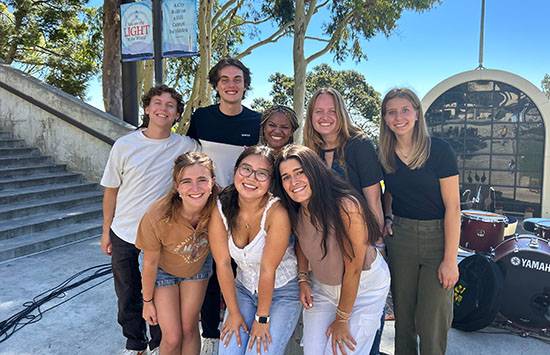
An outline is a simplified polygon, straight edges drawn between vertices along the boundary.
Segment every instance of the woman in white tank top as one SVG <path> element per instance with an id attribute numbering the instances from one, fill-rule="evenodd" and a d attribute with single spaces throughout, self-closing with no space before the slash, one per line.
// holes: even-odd
<path id="1" fill-rule="evenodd" d="M 272 354 L 282 354 L 298 320 L 301 308 L 297 278 L 297 262 L 293 246 L 289 241 L 291 230 L 289 218 L 286 210 L 274 196 L 269 192 L 272 179 L 274 157 L 272 149 L 265 146 L 256 146 L 245 149 L 235 164 L 234 183 L 223 191 L 218 202 L 218 208 L 213 212 L 209 227 L 209 239 L 212 253 L 217 265 L 217 273 L 220 285 L 227 307 L 224 323 L 221 330 L 219 354 L 256 354 L 268 352 Z M 237 274 L 235 279 L 231 265 L 231 258 L 237 263 Z"/>

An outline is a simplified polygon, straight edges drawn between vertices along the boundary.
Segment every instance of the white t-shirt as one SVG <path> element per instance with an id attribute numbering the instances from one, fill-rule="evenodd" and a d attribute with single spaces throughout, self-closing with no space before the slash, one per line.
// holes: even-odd
<path id="1" fill-rule="evenodd" d="M 172 185 L 172 172 L 175 160 L 180 154 L 201 149 L 193 139 L 172 133 L 167 139 L 151 139 L 145 136 L 142 131 L 136 131 L 118 139 L 112 147 L 101 182 L 103 187 L 119 188 L 116 201 L 116 209 L 111 228 L 116 235 L 125 241 L 134 244 L 136 239 L 138 225 L 149 205 L 167 193 Z"/>
<path id="2" fill-rule="evenodd" d="M 234 166 L 239 156 L 245 148 L 244 146 L 238 146 L 227 144 L 200 140 L 202 151 L 208 155 L 214 162 L 216 182 L 222 189 L 233 183 L 234 171 Z"/>

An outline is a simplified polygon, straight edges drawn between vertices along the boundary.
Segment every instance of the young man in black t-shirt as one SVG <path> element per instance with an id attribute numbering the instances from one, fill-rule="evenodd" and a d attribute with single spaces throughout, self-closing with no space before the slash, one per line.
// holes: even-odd
<path id="1" fill-rule="evenodd" d="M 215 162 L 215 170 L 216 182 L 223 188 L 233 183 L 233 171 L 235 162 L 245 146 L 252 146 L 258 144 L 261 118 L 261 114 L 242 105 L 242 100 L 251 83 L 250 70 L 235 58 L 224 58 L 209 71 L 209 82 L 217 93 L 218 103 L 207 107 L 197 109 L 191 117 L 190 125 L 187 135 L 199 141 L 203 151 Z M 218 349 L 220 308 L 221 295 L 214 263 L 214 272 L 210 280 L 201 312 L 202 335 L 205 339 L 201 354 L 217 354 Z"/>

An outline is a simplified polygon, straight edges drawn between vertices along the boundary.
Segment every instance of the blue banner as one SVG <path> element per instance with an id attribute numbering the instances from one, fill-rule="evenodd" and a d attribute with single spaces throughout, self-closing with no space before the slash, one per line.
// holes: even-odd
<path id="1" fill-rule="evenodd" d="M 152 59 L 154 56 L 153 35 L 152 0 L 144 0 L 137 2 L 129 3 L 121 5 L 121 47 L 122 61 L 125 62 Z"/>
<path id="2" fill-rule="evenodd" d="M 198 55 L 197 38 L 197 6 L 195 0 L 162 0 L 162 57 L 186 57 Z"/>

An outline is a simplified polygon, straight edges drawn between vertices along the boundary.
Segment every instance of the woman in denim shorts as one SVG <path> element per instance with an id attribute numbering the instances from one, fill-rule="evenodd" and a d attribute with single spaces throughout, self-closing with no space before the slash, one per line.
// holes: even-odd
<path id="1" fill-rule="evenodd" d="M 207 236 L 207 228 L 211 212 L 215 206 L 218 189 L 214 179 L 213 161 L 202 153 L 192 152 L 181 155 L 176 159 L 173 174 L 174 183 L 170 192 L 151 206 L 139 224 L 136 246 L 143 250 L 142 291 L 144 304 L 143 317 L 150 324 L 159 324 L 162 332 L 160 347 L 160 354 L 187 354 L 196 355 L 200 354 L 199 314 L 209 278 L 212 272 L 212 263 Z"/>
<path id="2" fill-rule="evenodd" d="M 280 204 L 279 200 L 270 193 L 274 156 L 273 150 L 265 145 L 246 148 L 236 161 L 234 177 L 234 183 L 223 191 L 210 221 L 209 236 L 213 256 L 216 262 L 217 275 L 227 307 L 225 318 L 221 331 L 219 355 L 264 354 L 283 354 L 288 341 L 296 326 L 301 310 L 297 280 L 297 264 L 293 244 L 289 242 L 291 231 L 290 223 L 286 209 Z M 235 279 L 231 265 L 232 258 L 237 265 L 237 274 Z"/>

